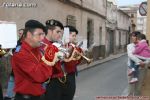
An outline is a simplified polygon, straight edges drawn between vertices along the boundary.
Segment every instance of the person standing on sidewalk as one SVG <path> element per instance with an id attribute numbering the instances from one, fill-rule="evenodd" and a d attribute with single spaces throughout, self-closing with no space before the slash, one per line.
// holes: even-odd
<path id="1" fill-rule="evenodd" d="M 129 72 L 129 67 L 132 66 L 131 60 L 132 61 L 134 62 L 141 67 L 144 67 L 145 65 L 143 61 L 138 58 L 134 55 L 133 56 L 134 49 L 135 51 L 135 46 L 138 42 L 137 37 L 140 33 L 141 34 L 140 32 L 136 31 L 131 33 L 131 37 L 132 43 L 128 44 L 127 47 L 128 61 L 128 67 L 129 65 L 128 70 Z M 138 79 L 140 80 L 136 83 L 132 85 L 133 84 L 129 84 L 128 91 L 128 95 L 139 95 L 140 93 L 140 91 L 142 83 L 141 84 L 142 79 Z M 138 77 L 142 76 L 141 75 L 141 69 L 138 74 Z M 131 80 L 132 76 L 128 76 L 128 80 Z"/>
<path id="2" fill-rule="evenodd" d="M 16 93 L 15 96 L 15 100 L 41 100 L 41 96 L 45 93 L 45 89 L 43 88 L 42 83 L 49 79 L 49 78 L 52 74 L 52 67 L 47 65 L 43 60 L 42 62 L 42 54 L 40 51 L 41 42 L 43 39 L 45 35 L 44 30 L 45 32 L 45 26 L 38 21 L 34 20 L 28 20 L 25 24 L 24 36 L 23 39 L 20 51 L 13 54 L 11 61 L 12 66 L 15 78 L 15 83 L 14 92 Z"/>
<path id="3" fill-rule="evenodd" d="M 135 47 L 135 49 L 133 53 L 134 55 L 143 61 L 145 61 L 143 62 L 147 65 L 150 61 L 150 49 L 148 45 L 146 40 L 146 36 L 144 34 L 140 34 L 137 36 L 138 42 Z M 136 65 L 133 61 L 130 63 L 133 63 L 131 67 L 130 65 L 131 69 L 129 74 L 132 75 L 133 73 L 133 77 L 131 81 L 130 82 L 130 83 L 134 83 L 138 81 L 138 77 L 137 76 L 138 73 L 137 73 L 139 69 L 138 70 L 139 66 L 140 65 Z"/>

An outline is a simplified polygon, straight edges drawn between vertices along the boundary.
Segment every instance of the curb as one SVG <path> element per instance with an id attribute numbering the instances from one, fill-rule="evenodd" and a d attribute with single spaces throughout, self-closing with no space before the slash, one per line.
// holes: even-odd
<path id="1" fill-rule="evenodd" d="M 123 54 L 111 55 L 108 57 L 107 58 L 95 61 L 88 65 L 88 64 L 79 65 L 78 67 L 78 71 L 82 71 L 93 67 L 99 64 L 101 64 L 111 60 L 116 59 L 127 54 L 128 53 L 121 53 Z"/>

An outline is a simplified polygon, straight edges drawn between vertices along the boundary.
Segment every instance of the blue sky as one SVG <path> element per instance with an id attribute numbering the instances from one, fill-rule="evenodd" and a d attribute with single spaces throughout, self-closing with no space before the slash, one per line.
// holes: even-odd
<path id="1" fill-rule="evenodd" d="M 135 4 L 139 4 L 144 1 L 148 1 L 146 0 L 117 0 L 119 6 L 128 5 Z"/>

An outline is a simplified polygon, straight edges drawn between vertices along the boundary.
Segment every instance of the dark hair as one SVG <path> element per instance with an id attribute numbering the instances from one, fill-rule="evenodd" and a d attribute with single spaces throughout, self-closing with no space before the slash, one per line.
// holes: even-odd
<path id="1" fill-rule="evenodd" d="M 138 33 L 137 38 L 141 40 L 144 39 L 146 40 L 146 36 L 143 34 L 139 34 Z"/>
<path id="2" fill-rule="evenodd" d="M 72 33 L 70 32 L 76 32 L 74 33 L 78 34 L 78 31 L 75 27 L 67 25 L 68 26 L 64 26 L 69 28 L 70 34 Z"/>
<path id="3" fill-rule="evenodd" d="M 20 38 L 19 37 L 19 41 L 21 39 L 22 41 L 24 31 L 26 30 L 24 29 L 20 29 L 17 31 L 21 32 L 19 31 L 23 31 L 23 32 Z"/>
<path id="4" fill-rule="evenodd" d="M 50 20 L 48 20 L 45 22 L 46 26 L 46 34 L 47 34 L 49 29 L 52 30 L 54 30 L 56 26 L 60 27 L 63 31 L 64 27 L 63 25 L 60 21 L 52 19 Z"/>
<path id="5" fill-rule="evenodd" d="M 131 36 L 135 36 L 136 37 L 140 34 L 142 33 L 138 31 L 135 31 L 131 33 Z"/>
<path id="6" fill-rule="evenodd" d="M 30 30 L 34 29 L 38 29 L 36 28 L 42 29 L 45 33 L 45 26 L 43 24 L 36 20 L 28 20 L 25 24 L 25 29 L 32 29 Z"/>
<path id="7" fill-rule="evenodd" d="M 21 38 L 22 39 L 26 37 L 27 36 L 27 32 L 29 32 L 33 33 L 34 32 L 36 28 L 25 28 L 23 32 L 23 34 Z"/>
<path id="8" fill-rule="evenodd" d="M 23 34 L 24 39 L 25 38 L 27 34 L 28 31 L 32 33 L 36 30 L 35 29 L 39 28 L 42 29 L 45 33 L 45 26 L 43 24 L 36 20 L 28 20 L 25 24 L 25 28 Z"/>

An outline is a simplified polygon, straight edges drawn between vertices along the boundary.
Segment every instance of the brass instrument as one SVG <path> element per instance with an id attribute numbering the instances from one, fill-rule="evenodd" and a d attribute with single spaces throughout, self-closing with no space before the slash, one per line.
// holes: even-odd
<path id="1" fill-rule="evenodd" d="M 77 47 L 75 45 L 71 43 L 71 44 L 75 49 L 73 51 L 72 56 L 68 59 L 66 59 L 66 62 L 68 62 L 72 60 L 79 60 L 81 57 L 84 58 L 87 62 L 89 64 L 94 60 L 87 57 L 84 55 L 82 54 L 84 53 L 80 53 L 78 50 L 77 51 L 75 47 Z M 75 53 L 77 53 L 80 57 L 76 58 L 78 57 L 74 57 Z"/>
<path id="2" fill-rule="evenodd" d="M 60 43 L 53 43 L 53 45 L 57 47 L 59 51 L 57 54 L 59 55 L 57 55 L 60 60 L 61 58 L 61 60 L 70 55 L 69 54 L 69 53 L 67 49 L 62 47 Z M 40 43 L 45 45 L 47 46 L 43 49 L 45 49 L 49 46 L 45 43 L 43 42 Z"/>
<path id="3" fill-rule="evenodd" d="M 72 60 L 79 60 L 80 58 L 79 56 L 78 58 L 72 57 L 76 54 L 72 54 L 70 58 L 66 59 L 66 57 L 64 57 L 69 55 L 69 50 L 66 49 L 60 46 L 56 46 L 57 45 L 59 45 L 59 43 L 57 44 L 58 43 L 54 44 L 59 50 L 58 57 L 58 58 L 62 59 L 66 62 L 68 62 Z M 79 50 L 74 49 L 74 51 L 72 52 L 76 53 L 87 61 L 88 65 L 89 64 L 94 60 L 87 57 L 78 51 Z M 42 42 L 40 43 L 46 45 L 47 48 L 48 45 L 46 43 Z M 75 45 L 71 43 L 72 46 L 75 47 Z"/>
<path id="4" fill-rule="evenodd" d="M 4 56 L 7 52 L 3 49 L 0 48 L 0 56 Z"/>
<path id="5" fill-rule="evenodd" d="M 55 45 L 57 47 L 59 51 L 55 54 L 55 56 L 52 62 L 47 61 L 43 55 L 42 59 L 45 63 L 49 65 L 54 66 L 54 65 L 58 60 L 65 59 L 65 55 L 67 55 L 68 54 L 67 49 L 64 48 L 62 47 L 61 47 L 61 44 L 57 43 L 52 44 Z M 65 84 L 67 80 L 66 73 L 64 73 L 64 76 L 63 79 L 62 78 L 58 78 L 59 81 L 61 82 L 62 84 Z M 40 43 L 45 45 L 46 47 L 44 48 L 46 50 L 47 47 L 48 47 L 48 44 L 45 43 L 43 42 Z M 62 69 L 62 70 L 64 70 Z M 64 72 L 64 71 L 63 71 Z M 48 82 L 49 82 L 49 81 Z"/>
<path id="6" fill-rule="evenodd" d="M 88 65 L 89 64 L 94 60 L 87 57 L 84 55 L 82 54 L 84 53 L 81 53 L 76 50 L 77 54 L 78 54 L 87 61 Z"/>
<path id="7" fill-rule="evenodd" d="M 94 59 L 91 59 L 82 54 L 83 53 L 78 52 L 79 55 L 86 60 L 89 65 L 93 60 Z"/>

